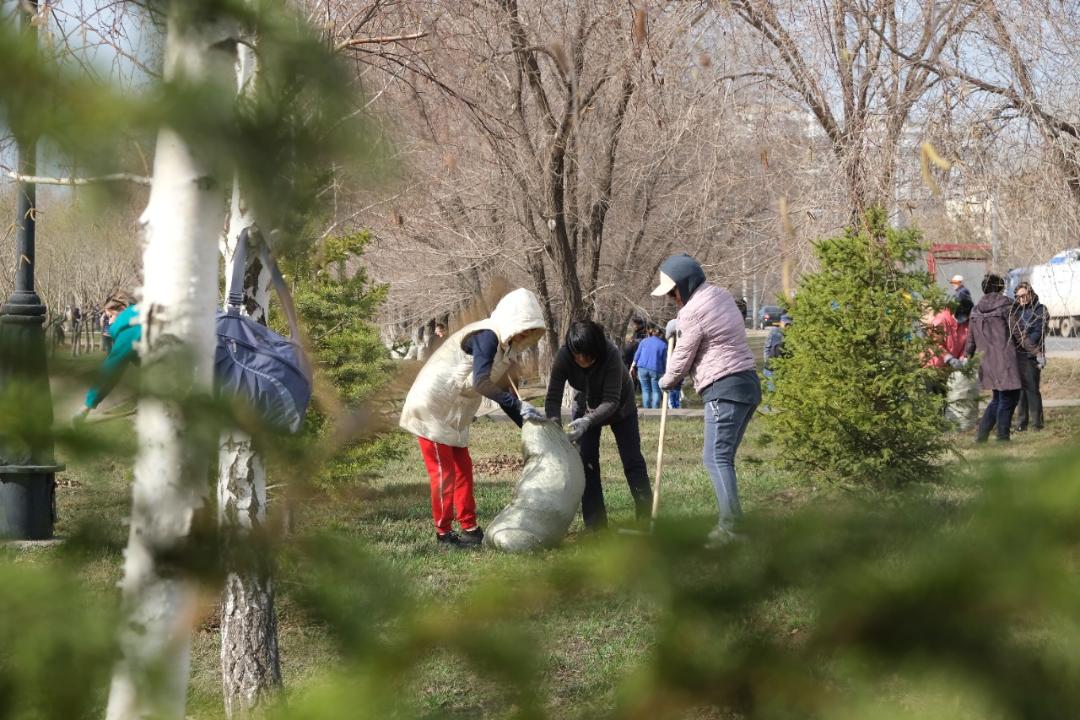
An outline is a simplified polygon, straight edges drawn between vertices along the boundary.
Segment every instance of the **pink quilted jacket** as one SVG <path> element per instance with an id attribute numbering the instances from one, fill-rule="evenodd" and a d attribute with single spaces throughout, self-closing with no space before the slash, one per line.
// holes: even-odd
<path id="1" fill-rule="evenodd" d="M 678 338 L 674 352 L 668 362 L 666 372 L 659 382 L 662 388 L 672 388 L 689 373 L 698 392 L 720 378 L 755 367 L 755 362 L 747 341 L 744 322 L 731 294 L 723 289 L 706 283 L 697 289 L 677 315 Z"/>

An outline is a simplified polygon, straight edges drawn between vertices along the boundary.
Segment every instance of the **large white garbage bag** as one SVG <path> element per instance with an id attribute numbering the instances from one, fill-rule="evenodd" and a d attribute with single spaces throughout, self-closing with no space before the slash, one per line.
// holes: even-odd
<path id="1" fill-rule="evenodd" d="M 971 429 L 978 423 L 979 417 L 978 405 L 980 392 L 978 379 L 975 373 L 966 374 L 959 371 L 954 371 L 949 376 L 947 384 L 947 392 L 946 419 L 955 425 L 959 431 L 966 431 Z"/>
<path id="2" fill-rule="evenodd" d="M 528 420 L 522 426 L 522 441 L 525 464 L 521 479 L 515 489 L 513 499 L 488 527 L 485 536 L 486 543 L 508 553 L 526 552 L 557 546 L 565 536 L 580 504 L 585 484 L 584 471 L 578 450 L 572 445 L 556 421 Z"/>

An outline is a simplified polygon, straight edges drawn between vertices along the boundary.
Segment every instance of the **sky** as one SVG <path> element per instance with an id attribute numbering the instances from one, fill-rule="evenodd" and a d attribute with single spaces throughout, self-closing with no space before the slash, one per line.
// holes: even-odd
<path id="1" fill-rule="evenodd" d="M 64 63 L 79 68 L 97 81 L 114 83 L 135 90 L 151 81 L 153 69 L 158 63 L 160 35 L 141 11 L 132 4 L 110 0 L 53 0 L 48 5 L 48 19 L 45 30 L 38 34 L 43 53 L 52 53 Z M 0 173 L 12 169 L 17 162 L 13 141 L 0 122 Z M 62 163 L 56 156 L 51 157 L 46 144 L 39 149 L 39 175 L 67 175 Z M 0 22 L 12 22 L 17 5 L 16 0 L 0 0 Z M 0 174 L 0 192 L 13 182 Z"/>

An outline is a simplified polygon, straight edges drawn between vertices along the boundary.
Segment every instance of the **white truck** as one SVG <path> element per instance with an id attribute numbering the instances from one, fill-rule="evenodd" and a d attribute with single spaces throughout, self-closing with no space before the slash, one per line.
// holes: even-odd
<path id="1" fill-rule="evenodd" d="M 1040 300 L 1046 307 L 1050 317 L 1049 333 L 1070 337 L 1080 334 L 1080 248 L 1074 248 L 1057 253 L 1048 263 L 1030 267 L 1030 283 Z"/>

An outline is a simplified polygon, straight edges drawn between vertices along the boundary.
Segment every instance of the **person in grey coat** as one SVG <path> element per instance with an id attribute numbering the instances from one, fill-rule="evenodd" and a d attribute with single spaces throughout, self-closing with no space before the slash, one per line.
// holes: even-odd
<path id="1" fill-rule="evenodd" d="M 964 358 L 971 358 L 977 350 L 981 355 L 979 377 L 982 390 L 992 390 L 992 399 L 986 408 L 977 429 L 976 442 L 985 442 L 996 425 L 998 441 L 1009 441 L 1013 414 L 1020 396 L 1021 380 L 1017 347 L 1013 342 L 1009 321 L 1012 302 L 1004 295 L 1005 283 L 997 274 L 987 274 L 982 281 L 983 296 L 973 309 L 969 322 L 969 332 L 964 351 Z"/>

